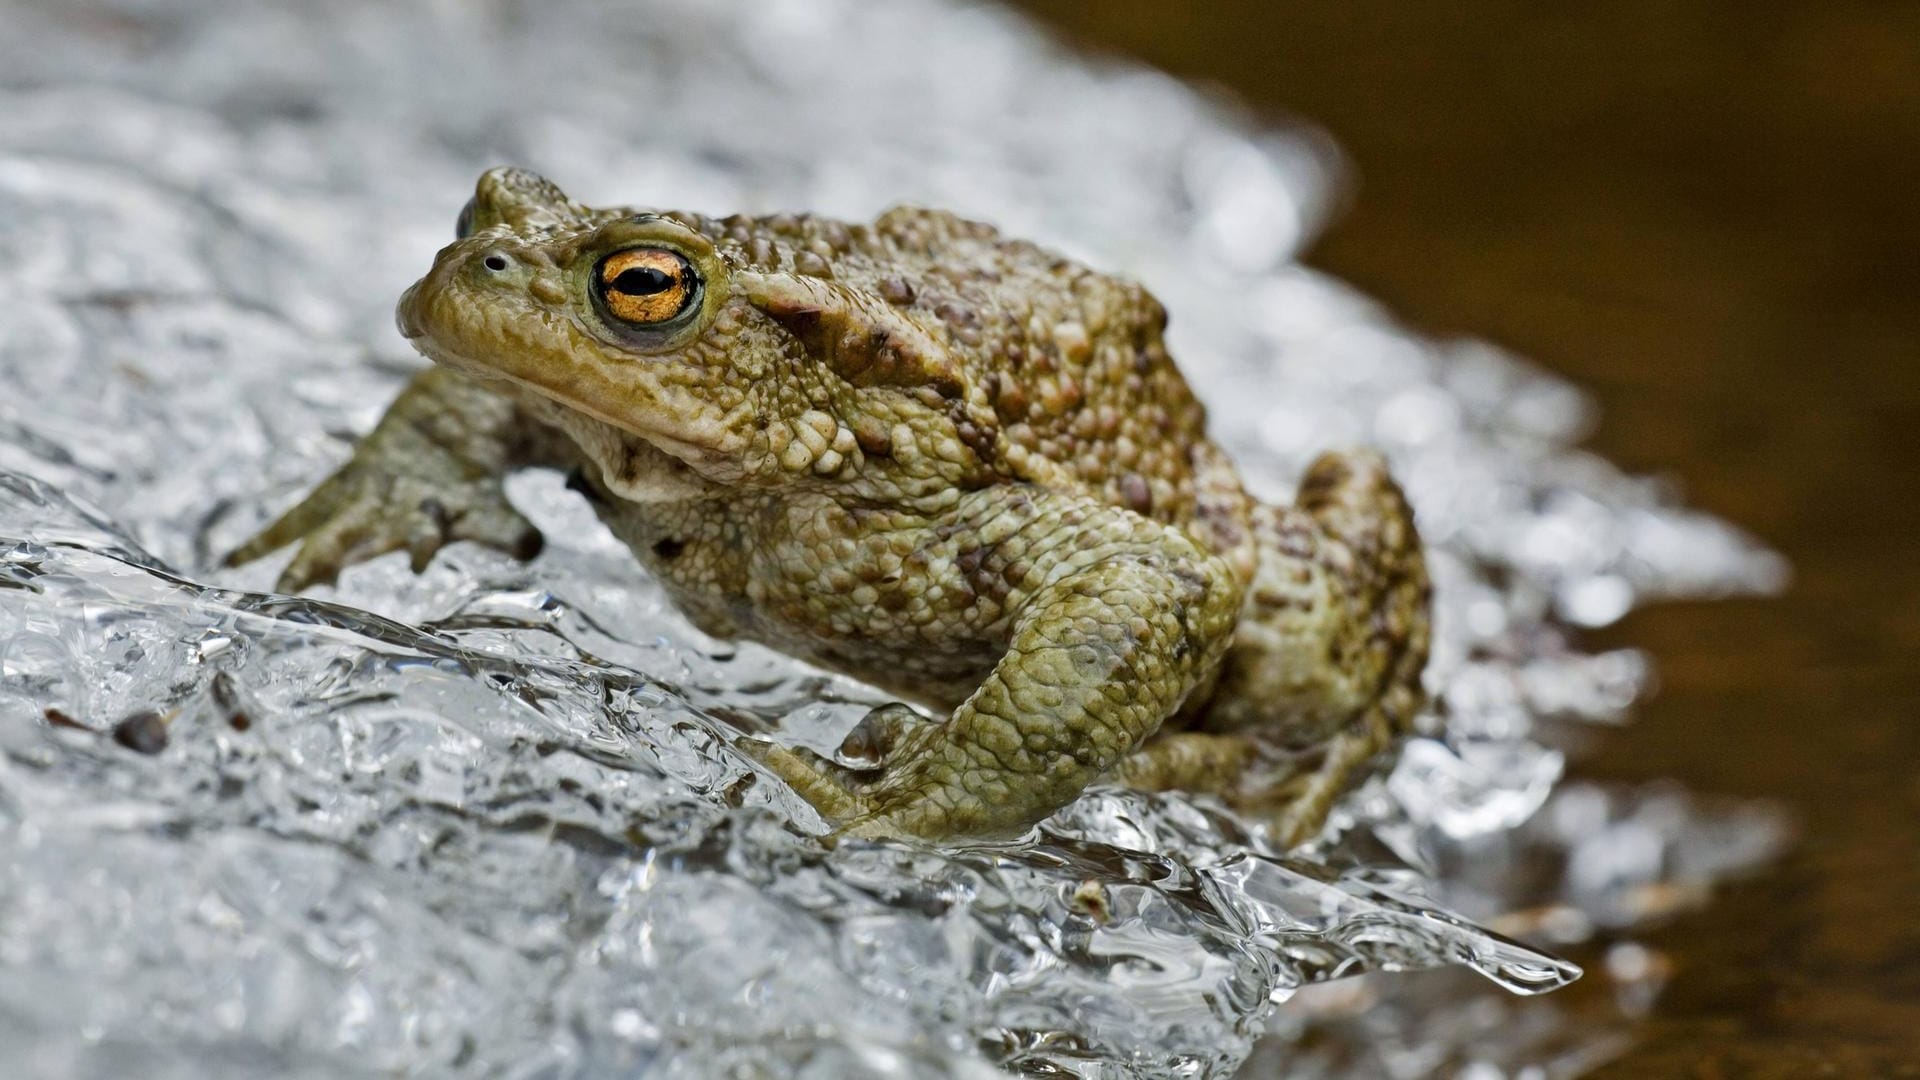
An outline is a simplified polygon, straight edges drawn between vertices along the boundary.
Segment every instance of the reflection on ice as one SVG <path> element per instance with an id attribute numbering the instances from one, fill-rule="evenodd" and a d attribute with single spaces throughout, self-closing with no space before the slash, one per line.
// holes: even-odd
<path id="1" fill-rule="evenodd" d="M 870 8 L 838 3 L 389 5 L 82 0 L 57 6 L 1 1 L 0 72 L 0 585 L 0 1041 L 31 1075 L 361 1074 L 976 1076 L 998 1064 L 1095 1076 L 1228 1075 L 1271 1021 L 1262 1053 L 1310 1075 L 1367 1075 L 1448 1060 L 1505 1068 L 1602 1052 L 1610 1028 L 1487 1019 L 1576 972 L 1483 926 L 1553 944 L 1653 917 L 1768 852 L 1779 827 L 1747 808 L 1703 811 L 1677 792 L 1618 793 L 1564 785 L 1560 726 L 1617 721 L 1647 676 L 1637 654 L 1582 654 L 1565 627 L 1604 625 L 1646 597 L 1772 588 L 1784 572 L 1775 556 L 1572 446 L 1592 419 L 1578 391 L 1487 347 L 1419 340 L 1357 294 L 1288 260 L 1323 214 L 1336 161 L 1314 135 L 1255 131 L 1162 76 L 1063 56 L 1006 14 L 919 0 Z M 430 259 L 479 169 L 505 160 L 537 167 L 593 201 L 642 201 L 720 212 L 788 206 L 867 216 L 894 199 L 949 205 L 1145 278 L 1174 311 L 1174 345 L 1253 485 L 1278 496 L 1317 449 L 1369 441 L 1391 452 L 1434 543 L 1440 629 L 1430 678 L 1440 704 L 1397 768 L 1348 799 L 1321 843 L 1288 856 L 1208 802 L 1097 789 L 1020 843 L 937 850 L 857 844 L 823 852 L 812 810 L 730 747 L 748 729 L 828 746 L 877 698 L 871 690 L 690 628 L 552 475 L 516 477 L 511 494 L 554 541 L 531 566 L 459 545 L 416 579 L 396 556 L 356 568 L 317 600 L 264 594 L 273 566 L 218 570 L 217 556 L 340 459 L 414 363 L 388 323 L 393 296 Z M 1658 958 L 1615 950 L 1607 975 L 1653 993 Z M 1456 964 L 1486 977 L 1472 993 L 1447 977 L 1391 974 Z M 1367 971 L 1287 1003 L 1302 985 Z"/>

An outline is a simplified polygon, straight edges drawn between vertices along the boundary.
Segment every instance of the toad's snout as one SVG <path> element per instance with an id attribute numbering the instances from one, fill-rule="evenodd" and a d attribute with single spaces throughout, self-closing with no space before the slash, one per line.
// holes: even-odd
<path id="1" fill-rule="evenodd" d="M 422 337 L 425 333 L 425 329 L 418 315 L 416 301 L 416 296 L 421 283 L 417 282 L 403 293 L 396 307 L 395 314 L 397 328 L 402 336 L 411 341 Z"/>
<path id="2" fill-rule="evenodd" d="M 482 291 L 499 284 L 492 280 L 513 269 L 516 264 L 498 251 L 497 246 L 481 247 L 458 242 L 441 251 L 429 272 L 406 290 L 399 299 L 395 311 L 396 324 L 402 336 L 423 352 L 427 352 L 429 340 L 446 336 L 451 328 L 447 322 L 458 319 L 449 308 L 457 292 L 475 292 L 476 285 Z"/>
<path id="3" fill-rule="evenodd" d="M 456 245 L 440 251 L 431 269 L 402 294 L 395 308 L 396 324 L 401 334 L 418 349 L 426 351 L 425 340 L 436 335 L 435 310 L 454 284 L 459 267 L 471 257 L 470 253 L 460 251 Z"/>

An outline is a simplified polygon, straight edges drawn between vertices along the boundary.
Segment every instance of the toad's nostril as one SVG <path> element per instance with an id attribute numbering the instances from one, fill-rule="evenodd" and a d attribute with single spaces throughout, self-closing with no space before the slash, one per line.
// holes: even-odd
<path id="1" fill-rule="evenodd" d="M 483 264 L 486 269 L 495 272 L 501 272 L 507 270 L 509 263 L 505 256 L 498 253 L 490 253 L 484 257 Z"/>

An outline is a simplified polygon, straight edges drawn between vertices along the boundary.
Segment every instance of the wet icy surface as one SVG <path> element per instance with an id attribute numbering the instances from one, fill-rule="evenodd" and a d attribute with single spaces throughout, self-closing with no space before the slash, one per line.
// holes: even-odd
<path id="1" fill-rule="evenodd" d="M 975 1076 L 1001 1065 L 1095 1077 L 1229 1075 L 1271 1024 L 1260 1060 L 1308 1075 L 1419 1075 L 1430 1065 L 1569 1075 L 1618 1039 L 1618 1026 L 1511 1019 L 1509 997 L 1562 985 L 1573 967 L 1478 927 L 1492 924 L 1550 947 L 1633 925 L 1767 854 L 1779 828 L 1757 809 L 1559 783 L 1570 731 L 1619 720 L 1649 678 L 1636 653 L 1584 654 L 1568 628 L 1608 624 L 1644 598 L 1769 589 L 1785 569 L 1737 533 L 1573 447 L 1592 418 L 1578 391 L 1484 345 L 1422 341 L 1352 290 L 1292 263 L 1332 193 L 1338 160 L 1309 132 L 1261 132 L 1160 75 L 1067 57 L 1000 12 L 930 3 L 178 3 L 0 2 L 0 467 L 0 1046 L 25 1075 Z M 529 566 L 462 544 L 415 579 L 397 555 L 355 569 L 308 599 L 268 595 L 275 563 L 226 571 L 217 557 L 336 465 L 417 363 L 391 328 L 391 302 L 445 239 L 479 169 L 502 162 L 533 166 L 584 199 L 725 211 L 793 208 L 867 217 L 895 200 L 944 204 L 1145 279 L 1173 310 L 1173 345 L 1252 484 L 1277 497 L 1317 449 L 1367 441 L 1391 453 L 1433 545 L 1439 609 L 1428 734 L 1345 804 L 1320 844 L 1288 856 L 1206 801 L 1096 790 L 1018 844 L 945 848 L 816 844 L 817 816 L 729 745 L 749 729 L 827 749 L 878 696 L 865 687 L 693 631 L 552 474 L 527 473 L 511 489 L 550 540 Z M 1646 955 L 1607 954 L 1632 1005 L 1657 990 Z M 1486 977 L 1421 976 L 1388 973 L 1458 965 Z"/>

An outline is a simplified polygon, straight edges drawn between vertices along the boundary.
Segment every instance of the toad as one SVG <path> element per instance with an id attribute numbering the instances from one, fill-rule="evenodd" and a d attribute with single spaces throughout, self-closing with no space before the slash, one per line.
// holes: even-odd
<path id="1" fill-rule="evenodd" d="M 450 243 L 398 303 L 399 331 L 436 365 L 413 380 L 343 467 L 231 557 L 242 563 L 298 541 L 282 589 L 332 579 L 347 563 L 402 549 L 420 570 L 445 543 L 467 539 L 530 557 L 541 536 L 504 496 L 503 475 L 524 465 L 567 467 L 598 513 L 696 625 L 715 637 L 753 640 L 878 686 L 907 703 L 874 709 L 831 758 L 757 739 L 741 745 L 847 836 L 941 840 L 1019 833 L 1100 781 L 1216 794 L 1295 844 L 1320 830 L 1333 799 L 1404 733 L 1421 707 L 1430 584 L 1411 510 L 1379 456 L 1367 451 L 1325 453 L 1307 469 L 1292 506 L 1266 504 L 1248 496 L 1165 345 L 1166 310 L 1143 287 L 943 211 L 897 207 L 864 224 L 802 214 L 734 216 L 584 206 L 530 171 L 497 168 L 482 176 Z"/>

